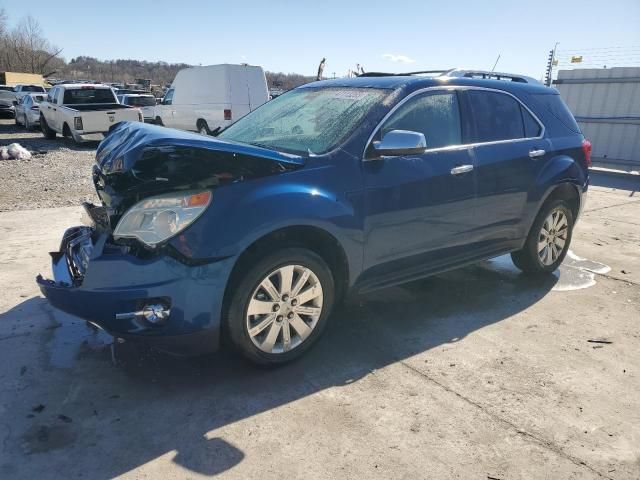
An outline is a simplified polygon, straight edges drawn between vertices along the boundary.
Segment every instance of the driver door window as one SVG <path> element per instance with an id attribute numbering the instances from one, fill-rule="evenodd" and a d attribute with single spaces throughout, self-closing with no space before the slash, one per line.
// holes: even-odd
<path id="1" fill-rule="evenodd" d="M 462 144 L 462 140 L 460 116 L 457 96 L 455 92 L 446 92 L 442 93 L 425 94 L 409 100 L 396 111 L 385 123 L 381 129 L 382 136 L 390 130 L 405 130 L 423 133 L 426 139 L 427 149 L 432 149 Z"/>

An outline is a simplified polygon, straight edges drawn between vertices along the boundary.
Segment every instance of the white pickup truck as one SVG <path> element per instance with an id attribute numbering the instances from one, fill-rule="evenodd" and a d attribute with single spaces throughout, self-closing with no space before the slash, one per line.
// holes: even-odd
<path id="1" fill-rule="evenodd" d="M 122 121 L 143 121 L 143 115 L 139 109 L 120 104 L 117 100 L 113 91 L 109 86 L 100 84 L 61 84 L 52 88 L 46 99 L 40 106 L 40 124 L 44 136 L 49 139 L 53 139 L 59 133 L 66 137 L 70 137 L 77 143 L 88 141 L 102 140 L 111 126 Z"/>

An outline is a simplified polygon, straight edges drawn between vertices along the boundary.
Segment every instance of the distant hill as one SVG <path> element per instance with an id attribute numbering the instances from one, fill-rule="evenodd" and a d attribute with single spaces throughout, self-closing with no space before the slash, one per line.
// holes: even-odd
<path id="1" fill-rule="evenodd" d="M 122 59 L 103 61 L 87 56 L 81 56 L 72 59 L 67 63 L 59 65 L 52 77 L 63 79 L 89 80 L 103 82 L 132 83 L 136 78 L 151 79 L 152 83 L 161 85 L 170 84 L 178 71 L 191 66 L 184 63 L 151 62 L 138 60 Z M 279 88 L 287 90 L 314 80 L 315 78 L 293 73 L 282 73 L 266 72 L 267 80 L 270 88 Z"/>

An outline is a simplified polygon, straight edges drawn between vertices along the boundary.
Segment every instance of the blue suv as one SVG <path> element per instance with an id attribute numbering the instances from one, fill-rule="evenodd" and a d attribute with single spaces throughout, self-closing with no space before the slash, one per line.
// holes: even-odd
<path id="1" fill-rule="evenodd" d="M 54 306 L 92 322 L 118 338 L 145 341 L 161 349 L 185 355 L 215 351 L 223 339 L 255 363 L 277 365 L 299 356 L 318 340 L 336 303 L 348 292 L 366 292 L 406 282 L 510 252 L 515 265 L 525 272 L 540 274 L 555 270 L 564 259 L 587 189 L 591 147 L 556 91 L 524 76 L 460 70 L 399 75 L 371 74 L 308 84 L 282 95 L 210 137 L 139 123 L 123 123 L 114 127 L 98 148 L 92 177 L 102 205 L 85 204 L 88 224 L 66 230 L 59 251 L 52 253 L 53 280 L 37 277 L 41 290 Z"/>

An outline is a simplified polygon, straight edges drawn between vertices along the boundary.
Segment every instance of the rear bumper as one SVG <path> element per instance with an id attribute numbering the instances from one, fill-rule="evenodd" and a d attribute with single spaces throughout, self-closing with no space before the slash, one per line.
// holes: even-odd
<path id="1" fill-rule="evenodd" d="M 75 131 L 72 131 L 73 138 L 77 142 L 79 142 L 102 141 L 107 133 L 97 132 L 90 132 L 84 133 L 86 132 L 79 133 Z"/>
<path id="2" fill-rule="evenodd" d="M 104 246 L 109 234 L 92 231 L 90 232 L 92 247 L 82 279 L 77 279 L 78 264 L 82 262 L 64 239 L 60 252 L 52 252 L 54 278 L 50 280 L 38 275 L 36 280 L 43 294 L 55 307 L 96 324 L 114 336 L 147 343 L 160 349 L 180 354 L 198 354 L 215 351 L 219 345 L 220 319 L 225 288 L 233 263 L 231 258 L 203 265 L 188 266 L 166 255 L 156 255 L 149 259 L 141 259 L 118 248 Z M 127 315 L 133 312 L 140 312 L 147 304 L 162 302 L 171 310 L 164 324 L 152 324 L 140 315 Z"/>

